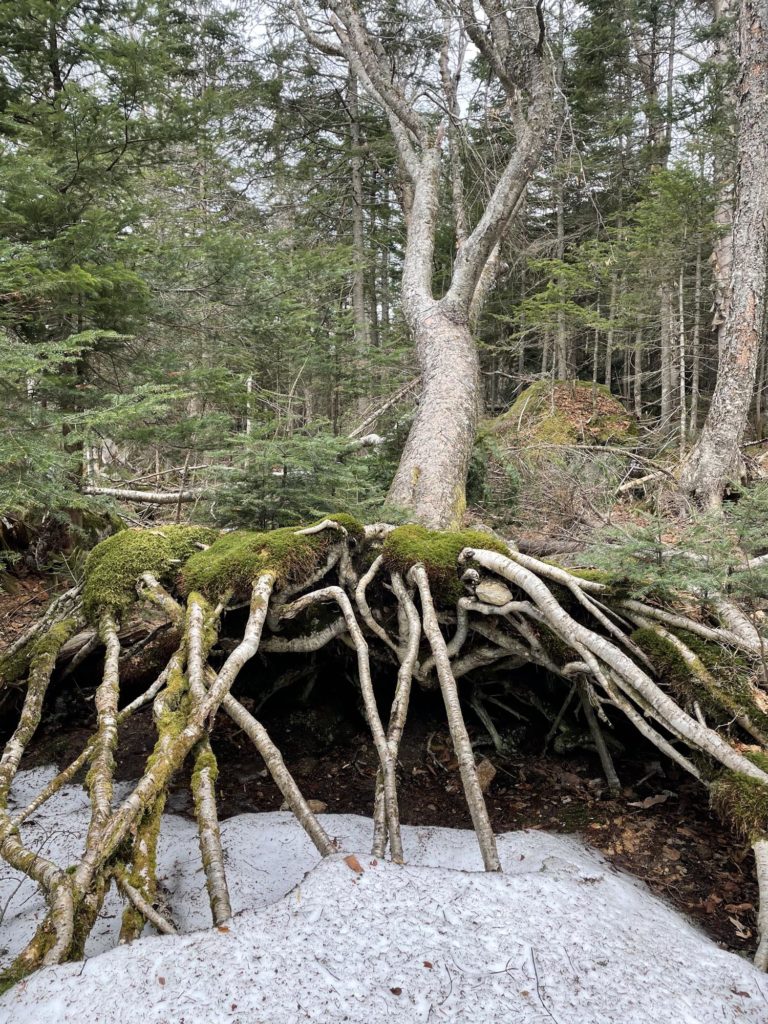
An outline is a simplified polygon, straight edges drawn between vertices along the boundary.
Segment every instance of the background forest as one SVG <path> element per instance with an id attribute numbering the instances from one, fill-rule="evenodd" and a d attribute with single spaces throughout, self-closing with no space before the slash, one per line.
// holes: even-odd
<path id="1" fill-rule="evenodd" d="M 419 393 L 416 365 L 398 302 L 404 237 L 402 177 L 387 121 L 346 66 L 329 64 L 306 39 L 289 4 L 8 0 L 0 5 L 0 325 L 3 340 L 0 499 L 6 534 L 65 531 L 85 546 L 89 529 L 113 508 L 109 489 L 160 492 L 161 512 L 227 525 L 277 526 L 338 506 L 370 518 L 381 506 Z M 578 380 L 608 388 L 627 411 L 631 439 L 578 428 L 578 441 L 628 443 L 637 454 L 674 461 L 698 434 L 714 387 L 730 269 L 728 245 L 735 147 L 731 94 L 733 13 L 726 3 L 628 0 L 563 4 L 547 10 L 557 84 L 555 112 L 541 163 L 505 233 L 482 314 L 473 325 L 481 350 L 486 425 L 471 466 L 469 500 L 486 520 L 510 522 L 520 531 L 568 507 L 562 529 L 604 525 L 604 513 L 575 491 L 607 480 L 610 494 L 644 464 L 587 457 L 532 487 L 520 458 L 510 460 L 493 422 L 535 381 Z M 473 222 L 483 209 L 511 143 L 502 90 L 485 57 L 463 36 L 450 42 L 463 61 L 449 167 L 458 173 Z M 371 5 L 369 16 L 395 62 L 415 81 L 444 43 L 440 19 L 411 1 Z M 436 236 L 435 289 L 449 282 L 460 226 L 447 177 Z M 759 441 L 765 432 L 766 346 L 763 338 L 749 437 Z M 128 522 L 158 513 L 143 500 L 128 513 Z M 571 439 L 551 430 L 521 446 Z M 437 87 L 425 77 L 424 97 Z"/>

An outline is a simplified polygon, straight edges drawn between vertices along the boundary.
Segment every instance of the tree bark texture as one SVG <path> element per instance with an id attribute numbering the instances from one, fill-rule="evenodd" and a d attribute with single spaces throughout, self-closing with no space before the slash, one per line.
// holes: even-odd
<path id="1" fill-rule="evenodd" d="M 701 435 L 683 471 L 681 485 L 701 506 L 713 506 L 720 502 L 725 485 L 739 473 L 739 446 L 746 428 L 755 382 L 764 312 L 768 231 L 768 44 L 768 15 L 765 4 L 752 0 L 741 0 L 738 31 L 739 71 L 736 91 L 738 128 L 736 190 L 729 300 L 724 343 L 714 395 Z"/>

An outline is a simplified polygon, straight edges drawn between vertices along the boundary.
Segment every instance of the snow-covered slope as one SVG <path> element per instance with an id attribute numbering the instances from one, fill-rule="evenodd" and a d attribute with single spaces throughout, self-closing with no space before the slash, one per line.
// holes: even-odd
<path id="1" fill-rule="evenodd" d="M 656 1024 L 767 1024 L 768 980 L 744 960 L 723 951 L 635 881 L 619 873 L 574 839 L 531 831 L 499 837 L 504 876 L 483 874 L 473 834 L 449 829 L 405 828 L 406 867 L 376 861 L 361 853 L 370 846 L 371 822 L 354 816 L 326 815 L 322 821 L 346 851 L 322 863 L 290 814 L 242 815 L 223 824 L 235 918 L 226 929 L 208 929 L 178 937 L 153 937 L 94 956 L 85 963 L 45 969 L 0 998 L 2 1024 L 62 1024 L 85 1021 L 97 1024 L 286 1024 L 310 1020 L 316 1024 L 415 1024 L 420 1021 L 483 1024 Z M 194 824 L 169 817 L 163 840 L 162 872 L 174 918 L 185 929 L 208 925 Z M 26 831 L 31 842 L 59 855 L 73 847 L 87 825 L 87 807 L 83 792 L 72 787 Z M 0 945 L 14 953 L 29 934 L 42 907 L 24 885 L 15 893 L 0 930 Z M 119 924 L 118 906 L 114 902 L 91 951 L 110 945 Z M 7 872 L 0 882 L 0 902 L 5 903 L 16 883 Z M 16 793 L 23 803 L 31 779 L 22 777 Z M 344 858 L 355 850 L 361 874 Z"/>

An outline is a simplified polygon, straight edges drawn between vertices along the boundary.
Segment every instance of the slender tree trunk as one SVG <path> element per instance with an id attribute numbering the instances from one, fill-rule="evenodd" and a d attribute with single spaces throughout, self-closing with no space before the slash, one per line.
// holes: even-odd
<path id="1" fill-rule="evenodd" d="M 561 133 L 557 133 L 555 149 L 556 199 L 556 234 L 557 258 L 562 264 L 565 250 L 564 221 L 564 186 L 562 161 L 563 161 Z M 563 381 L 570 377 L 568 342 L 564 311 L 562 306 L 565 283 L 561 275 L 559 283 L 560 291 L 560 307 L 557 313 L 557 321 L 555 339 L 555 377 Z M 558 35 L 557 42 L 559 55 L 556 68 L 558 90 L 562 90 L 562 77 L 564 53 L 564 8 L 562 0 L 559 1 L 558 8 Z"/>
<path id="2" fill-rule="evenodd" d="M 354 325 L 355 348 L 358 359 L 364 360 L 367 355 L 370 344 L 370 333 L 366 306 L 365 279 L 366 257 L 364 235 L 364 200 L 358 94 L 358 82 L 356 74 L 350 68 L 348 76 L 348 105 L 350 120 L 350 139 L 352 151 L 350 162 L 352 197 L 352 244 L 355 264 L 352 279 L 352 298 Z"/>
<path id="3" fill-rule="evenodd" d="M 661 383 L 660 424 L 662 431 L 667 432 L 670 428 L 672 419 L 674 399 L 673 368 L 673 322 L 674 318 L 670 286 L 665 282 L 661 287 L 660 296 L 660 377 Z"/>
<path id="4" fill-rule="evenodd" d="M 694 290 L 694 308 L 692 328 L 691 355 L 692 367 L 691 390 L 691 400 L 689 424 L 690 435 L 694 437 L 698 429 L 700 386 L 700 338 L 701 316 L 702 266 L 702 247 L 701 234 L 699 233 L 697 244 Z"/>
<path id="5" fill-rule="evenodd" d="M 541 362 L 541 373 L 543 377 L 549 373 L 550 361 L 550 333 L 548 329 L 545 329 L 542 343 Z"/>
<path id="6" fill-rule="evenodd" d="M 736 180 L 736 201 L 733 232 L 734 242 L 728 313 L 725 330 L 725 340 L 715 392 L 700 438 L 683 470 L 681 486 L 703 506 L 719 505 L 725 485 L 738 474 L 740 457 L 739 448 L 747 423 L 754 390 L 764 310 L 768 245 L 768 61 L 768 14 L 763 3 L 753 0 L 741 0 L 739 23 L 740 56 L 737 87 L 738 137 L 738 156 Z"/>
<path id="7" fill-rule="evenodd" d="M 634 409 L 636 417 L 640 419 L 642 415 L 643 407 L 643 394 L 642 390 L 643 370 L 642 362 L 643 346 L 643 338 L 642 329 L 638 328 L 635 335 L 634 352 Z"/>
<path id="8" fill-rule="evenodd" d="M 686 354 L 684 308 L 684 271 L 681 265 L 678 286 L 678 374 L 679 396 L 679 420 L 680 444 L 681 452 L 684 452 L 687 432 L 686 374 Z"/>
<path id="9" fill-rule="evenodd" d="M 617 285 L 616 275 L 614 274 L 611 280 L 611 284 L 609 304 L 609 325 L 606 336 L 605 361 L 605 374 L 604 381 L 606 387 L 611 388 L 612 378 L 612 364 L 614 332 L 614 320 L 616 313 Z"/>

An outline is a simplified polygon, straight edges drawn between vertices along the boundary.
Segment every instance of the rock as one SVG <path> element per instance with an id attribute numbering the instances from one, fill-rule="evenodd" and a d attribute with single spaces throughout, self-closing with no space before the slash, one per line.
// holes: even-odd
<path id="1" fill-rule="evenodd" d="M 314 814 L 319 814 L 327 812 L 328 806 L 326 802 L 314 799 L 310 799 L 306 801 L 309 808 Z M 287 802 L 283 801 L 280 808 L 281 811 L 291 810 Z"/>
<path id="2" fill-rule="evenodd" d="M 476 766 L 477 775 L 481 790 L 484 794 L 487 792 L 497 773 L 497 769 L 487 758 L 483 758 Z"/>
<path id="3" fill-rule="evenodd" d="M 488 579 L 483 579 L 478 584 L 475 591 L 475 595 L 477 600 L 495 607 L 501 607 L 512 600 L 513 596 L 510 590 L 506 585 L 499 581 Z"/>

